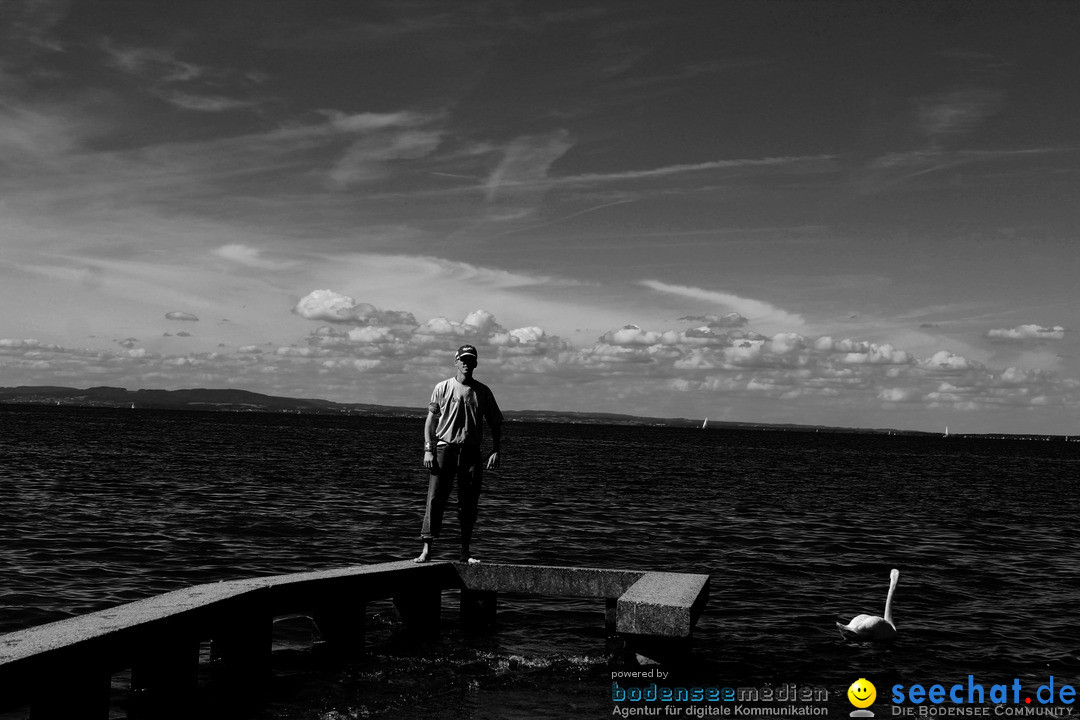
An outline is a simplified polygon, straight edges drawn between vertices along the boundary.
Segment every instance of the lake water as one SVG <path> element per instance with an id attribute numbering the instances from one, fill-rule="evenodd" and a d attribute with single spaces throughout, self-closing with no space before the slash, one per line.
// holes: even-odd
<path id="1" fill-rule="evenodd" d="M 1049 680 L 1080 687 L 1080 535 L 1077 531 L 1080 447 L 1078 443 L 823 433 L 742 431 L 509 422 L 501 471 L 486 474 L 474 552 L 487 561 L 711 573 L 711 600 L 696 629 L 691 664 L 667 682 L 690 687 L 810 687 L 828 690 L 829 717 L 848 716 L 847 686 L 868 677 L 878 688 L 877 716 L 889 715 L 889 687 L 967 682 L 969 674 L 987 687 L 1019 681 L 1028 697 Z M 427 479 L 421 464 L 421 419 L 0 406 L 0 633 L 198 583 L 414 557 Z M 422 647 L 401 643 L 391 605 L 369 605 L 369 656 L 343 667 L 310 662 L 303 619 L 279 624 L 276 689 L 256 718 L 471 718 L 612 717 L 612 673 L 632 669 L 617 643 L 604 635 L 602 601 L 501 597 L 498 626 L 478 635 L 458 628 L 453 604 L 445 599 L 442 641 Z M 894 608 L 899 637 L 888 645 L 843 641 L 834 625 L 859 613 L 881 614 L 892 567 L 902 571 Z M 451 512 L 441 557 L 454 559 L 456 522 Z M 120 677 L 115 717 L 124 717 Z"/>

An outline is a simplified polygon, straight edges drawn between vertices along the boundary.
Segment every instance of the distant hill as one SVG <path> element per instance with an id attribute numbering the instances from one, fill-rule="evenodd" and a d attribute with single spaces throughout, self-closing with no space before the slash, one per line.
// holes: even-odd
<path id="1" fill-rule="evenodd" d="M 236 412 L 285 412 L 342 415 L 364 415 L 423 418 L 427 409 L 357 403 L 339 403 L 327 400 L 278 397 L 237 389 L 129 390 L 117 387 L 101 386 L 84 389 L 53 386 L 0 387 L 0 404 L 29 404 L 92 407 L 225 411 Z M 608 413 L 526 410 L 504 412 L 508 420 L 569 423 L 683 427 L 697 427 L 700 421 L 683 418 L 654 418 Z M 917 435 L 926 433 L 818 426 L 710 421 L 709 429 L 741 429 L 814 432 L 885 433 Z"/>
<path id="2" fill-rule="evenodd" d="M 350 412 L 421 416 L 423 410 L 368 404 L 345 404 L 319 399 L 301 399 L 272 396 L 243 390 L 229 389 L 134 390 L 105 386 L 84 389 L 48 386 L 21 386 L 0 388 L 0 403 L 67 405 L 94 407 L 132 407 L 147 409 L 174 409 L 264 412 L 300 412 L 337 414 Z"/>

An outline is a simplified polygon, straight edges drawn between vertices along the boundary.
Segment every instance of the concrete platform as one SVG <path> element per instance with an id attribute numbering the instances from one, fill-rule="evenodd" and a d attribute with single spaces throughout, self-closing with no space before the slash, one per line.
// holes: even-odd
<path id="1" fill-rule="evenodd" d="M 628 570 L 481 563 L 476 565 L 455 564 L 463 588 L 471 591 L 508 592 L 563 597 L 603 598 L 614 601 L 615 617 L 614 630 L 624 634 L 679 638 L 690 638 L 693 627 L 708 601 L 709 575 Z"/>
<path id="2" fill-rule="evenodd" d="M 408 631 L 437 635 L 443 590 L 461 589 L 463 617 L 469 607 L 478 606 L 484 619 L 494 619 L 498 593 L 605 599 L 608 628 L 633 641 L 664 649 L 683 649 L 708 599 L 708 575 L 547 566 L 399 561 L 198 585 L 92 613 L 10 633 L 0 636 L 0 711 L 30 703 L 34 720 L 108 717 L 109 682 L 113 673 L 131 668 L 133 689 L 148 698 L 150 718 L 180 707 L 197 689 L 200 642 L 212 640 L 233 685 L 241 691 L 270 674 L 273 618 L 300 613 L 312 616 L 329 646 L 347 653 L 363 648 L 365 608 L 368 601 L 392 598 Z"/>

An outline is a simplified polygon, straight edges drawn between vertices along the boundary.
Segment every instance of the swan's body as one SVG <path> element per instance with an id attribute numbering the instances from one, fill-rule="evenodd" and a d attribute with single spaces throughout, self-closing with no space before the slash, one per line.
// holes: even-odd
<path id="1" fill-rule="evenodd" d="M 898 583 L 899 573 L 898 569 L 893 569 L 890 574 L 890 583 L 885 606 L 884 617 L 861 614 L 853 618 L 847 625 L 843 625 L 838 622 L 836 624 L 842 635 L 846 638 L 865 640 L 883 640 L 892 639 L 898 633 L 892 615 L 894 594 Z"/>

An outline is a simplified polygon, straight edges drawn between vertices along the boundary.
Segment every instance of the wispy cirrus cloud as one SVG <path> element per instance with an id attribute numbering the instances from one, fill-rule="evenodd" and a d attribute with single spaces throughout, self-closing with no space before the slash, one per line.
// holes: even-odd
<path id="1" fill-rule="evenodd" d="M 983 87 L 968 87 L 918 99 L 916 119 L 918 129 L 931 141 L 937 141 L 949 137 L 961 136 L 972 131 L 1000 110 L 1004 101 L 1004 93 L 998 89 Z"/>
<path id="2" fill-rule="evenodd" d="M 181 109 L 207 113 L 213 113 L 258 108 L 266 99 L 252 96 L 252 91 L 261 76 L 257 73 L 244 72 L 234 68 L 223 68 L 180 59 L 176 50 L 159 47 L 120 46 L 106 37 L 99 42 L 99 49 L 105 54 L 106 64 L 132 78 L 149 93 Z M 222 88 L 232 89 L 233 94 L 222 94 Z"/>
<path id="3" fill-rule="evenodd" d="M 796 166 L 812 169 L 827 170 L 834 168 L 835 156 L 827 155 L 813 156 L 750 158 L 740 158 L 708 161 L 699 163 L 680 164 L 639 170 L 607 173 L 593 173 L 562 177 L 557 180 L 561 183 L 586 183 L 615 182 L 648 179 L 712 171 L 727 171 L 745 169 L 789 168 Z"/>
<path id="4" fill-rule="evenodd" d="M 394 129 L 367 134 L 352 143 L 329 171 L 329 178 L 339 186 L 348 186 L 381 178 L 390 172 L 388 162 L 396 160 L 413 160 L 428 156 L 438 148 L 443 136 L 443 131 L 439 129 L 414 129 L 398 130 Z"/>
<path id="5" fill-rule="evenodd" d="M 69 4 L 68 0 L 6 0 L 0 7 L 0 29 L 0 37 L 5 38 L 7 47 L 25 45 L 48 51 L 63 51 L 63 45 L 55 36 L 52 31 L 66 16 Z"/>
<path id="6" fill-rule="evenodd" d="M 261 249 L 240 243 L 231 243 L 219 247 L 213 250 L 215 256 L 243 265 L 253 268 L 265 270 L 283 270 L 296 266 L 296 261 L 276 261 L 265 258 Z"/>
<path id="7" fill-rule="evenodd" d="M 0 149 L 4 149 L 9 163 L 17 163 L 21 170 L 19 183 L 10 183 L 9 198 L 21 197 L 36 206 L 54 200 L 68 202 L 109 198 L 128 206 L 149 200 L 171 203 L 188 194 L 204 194 L 209 186 L 229 185 L 270 174 L 289 173 L 277 187 L 283 193 L 308 183 L 302 195 L 293 193 L 292 202 L 317 201 L 327 188 L 310 185 L 311 176 L 324 178 L 333 186 L 347 186 L 384 175 L 389 161 L 415 159 L 428 154 L 437 147 L 443 132 L 437 125 L 440 116 L 403 112 L 376 114 L 323 113 L 321 120 L 200 140 L 156 142 L 133 148 L 94 150 L 85 147 L 85 138 L 95 130 L 94 118 L 75 119 L 81 108 L 12 103 L 0 108 Z"/>
<path id="8" fill-rule="evenodd" d="M 754 323 L 796 328 L 805 324 L 804 318 L 797 314 L 788 312 L 763 301 L 746 298 L 731 294 L 693 287 L 670 284 L 655 280 L 642 280 L 640 284 L 655 291 L 706 303 L 738 313 Z"/>
<path id="9" fill-rule="evenodd" d="M 544 136 L 517 138 L 500 149 L 501 157 L 497 165 L 488 176 L 485 185 L 487 201 L 505 200 L 509 192 L 517 200 L 522 200 L 521 194 L 541 191 L 554 181 L 549 174 L 550 166 L 572 147 L 565 131 L 560 130 Z"/>

